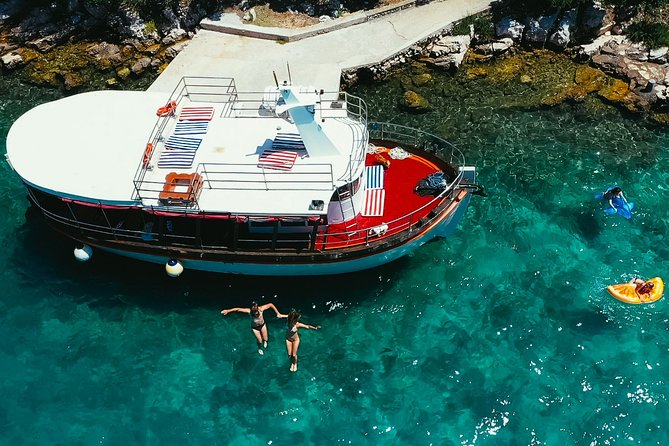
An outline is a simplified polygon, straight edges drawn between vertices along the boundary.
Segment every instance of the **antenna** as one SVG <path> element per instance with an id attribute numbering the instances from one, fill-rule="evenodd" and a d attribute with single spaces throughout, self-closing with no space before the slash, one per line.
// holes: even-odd
<path id="1" fill-rule="evenodd" d="M 287 65 L 288 76 L 289 78 L 289 83 L 292 87 L 292 78 L 289 65 L 287 61 L 286 65 Z"/>
<path id="2" fill-rule="evenodd" d="M 273 69 L 273 75 L 277 89 L 279 87 L 278 80 L 276 74 L 276 73 Z"/>

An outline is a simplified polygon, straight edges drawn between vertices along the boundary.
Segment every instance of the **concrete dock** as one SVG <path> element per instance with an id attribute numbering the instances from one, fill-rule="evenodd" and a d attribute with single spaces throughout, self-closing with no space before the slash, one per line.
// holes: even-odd
<path id="1" fill-rule="evenodd" d="M 201 29 L 187 47 L 182 50 L 150 87 L 149 91 L 170 93 L 183 76 L 204 76 L 231 77 L 235 79 L 238 91 L 263 91 L 265 87 L 275 85 L 273 71 L 280 81 L 288 80 L 287 65 L 289 63 L 293 85 L 311 86 L 328 91 L 339 91 L 341 71 L 377 63 L 404 51 L 416 43 L 441 32 L 452 23 L 468 16 L 489 9 L 492 0 L 438 0 L 422 6 L 414 6 L 370 20 L 344 27 L 335 20 L 319 26 L 318 34 L 287 42 L 241 35 L 246 25 L 229 16 L 221 18 L 220 32 L 212 30 L 217 28 L 214 20 L 208 19 L 208 29 Z"/>

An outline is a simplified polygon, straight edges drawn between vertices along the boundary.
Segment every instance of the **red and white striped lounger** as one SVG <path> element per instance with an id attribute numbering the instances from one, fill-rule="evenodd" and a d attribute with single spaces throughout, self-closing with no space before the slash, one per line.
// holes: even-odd
<path id="1" fill-rule="evenodd" d="M 384 212 L 385 196 L 385 189 L 370 189 L 365 191 L 365 201 L 364 208 L 361 214 L 365 217 L 370 217 L 383 216 Z"/>
<path id="2" fill-rule="evenodd" d="M 297 152 L 290 150 L 285 150 L 267 149 L 259 156 L 258 167 L 262 168 L 278 170 L 291 170 L 298 156 Z"/>
<path id="3" fill-rule="evenodd" d="M 204 106 L 200 107 L 185 107 L 180 111 L 179 116 L 179 121 L 210 121 L 213 117 L 214 111 L 214 107 L 208 106 Z"/>

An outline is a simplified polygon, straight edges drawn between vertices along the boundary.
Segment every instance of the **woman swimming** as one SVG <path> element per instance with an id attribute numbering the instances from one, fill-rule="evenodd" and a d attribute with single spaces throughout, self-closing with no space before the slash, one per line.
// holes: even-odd
<path id="1" fill-rule="evenodd" d="M 294 309 L 292 309 L 286 317 L 288 317 L 286 335 L 286 345 L 287 351 L 290 361 L 290 371 L 296 372 L 298 368 L 297 359 L 297 354 L 300 342 L 300 338 L 298 332 L 299 328 L 311 329 L 316 330 L 320 329 L 320 326 L 315 326 L 301 323 L 299 321 L 301 314 Z"/>
<path id="2" fill-rule="evenodd" d="M 263 348 L 267 348 L 268 342 L 268 330 L 262 313 L 269 308 L 273 309 L 275 312 L 277 317 L 288 317 L 280 313 L 273 303 L 270 303 L 259 305 L 255 302 L 253 302 L 250 308 L 243 308 L 237 307 L 229 309 L 225 309 L 221 311 L 224 316 L 232 312 L 240 312 L 249 314 L 251 318 L 251 327 L 257 341 L 258 347 L 258 353 L 262 355 L 264 354 Z"/>

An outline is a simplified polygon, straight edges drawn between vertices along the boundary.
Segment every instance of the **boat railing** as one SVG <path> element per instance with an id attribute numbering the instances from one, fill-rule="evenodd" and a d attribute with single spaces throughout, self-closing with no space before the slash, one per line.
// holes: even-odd
<path id="1" fill-rule="evenodd" d="M 197 167 L 197 172 L 202 176 L 204 188 L 212 190 L 263 190 L 268 191 L 309 190 L 320 191 L 335 190 L 332 164 L 295 164 L 289 172 L 259 167 L 256 163 L 241 164 L 237 163 L 200 163 Z"/>
<path id="2" fill-rule="evenodd" d="M 374 227 L 367 227 L 357 230 L 327 233 L 326 239 L 317 248 L 325 250 L 335 247 L 357 246 L 363 244 L 367 245 L 385 238 L 403 233 L 410 233 L 428 225 L 434 220 L 441 215 L 439 212 L 434 211 L 438 203 L 453 192 L 453 189 L 446 189 L 432 200 L 414 211 L 398 218 L 383 223 Z M 443 209 L 447 209 L 449 201 L 444 204 Z"/>
<path id="3" fill-rule="evenodd" d="M 465 165 L 465 157 L 461 150 L 451 143 L 440 137 L 417 129 L 393 123 L 377 122 L 371 122 L 369 125 L 369 137 L 373 140 L 389 140 L 421 149 L 437 157 L 453 166 L 455 170 Z"/>
<path id="4" fill-rule="evenodd" d="M 260 167 L 255 163 L 199 163 L 192 177 L 200 179 L 193 185 L 186 184 L 174 186 L 166 181 L 154 181 L 144 180 L 135 182 L 136 200 L 140 201 L 146 206 L 164 206 L 170 209 L 184 208 L 196 210 L 200 209 L 199 202 L 200 194 L 226 190 L 248 191 L 252 190 L 267 191 L 289 191 L 294 190 L 335 191 L 333 168 L 331 164 L 295 164 L 289 172 Z M 164 194 L 171 187 L 177 193 L 173 195 L 184 200 L 163 199 Z"/>
<path id="5" fill-rule="evenodd" d="M 361 229 L 336 233 L 328 233 L 327 238 L 322 245 L 324 250 L 331 246 L 353 246 L 363 243 L 367 244 L 379 239 L 378 234 L 383 231 L 384 238 L 396 234 L 421 228 L 440 216 L 440 212 L 435 211 L 436 206 L 449 196 L 453 198 L 463 180 L 464 175 L 460 168 L 465 166 L 465 156 L 456 146 L 440 137 L 414 128 L 392 123 L 372 122 L 369 126 L 369 139 L 374 140 L 391 141 L 411 147 L 421 149 L 446 162 L 453 168 L 456 173 L 441 193 L 419 208 L 414 210 L 410 213 L 385 222 L 377 227 Z M 449 200 L 442 205 L 441 210 L 448 208 Z M 343 244 L 342 240 L 347 240 Z"/>
<path id="6" fill-rule="evenodd" d="M 225 103 L 235 102 L 238 96 L 238 92 L 233 78 L 219 77 L 201 77 L 187 76 L 182 78 L 173 91 L 169 100 L 176 100 L 177 104 L 183 97 L 187 97 L 190 102 Z"/>
<path id="7" fill-rule="evenodd" d="M 175 103 L 177 107 L 181 104 L 185 97 L 191 102 L 222 103 L 234 103 L 237 97 L 237 93 L 234 78 L 205 77 L 196 77 L 188 76 L 182 78 L 172 92 L 167 100 L 166 104 Z M 134 177 L 136 185 L 141 184 L 146 174 L 152 152 L 157 148 L 172 114 L 167 113 L 163 116 L 158 116 L 154 126 L 147 141 L 147 144 Z M 139 199 L 139 191 L 136 191 L 136 195 L 133 199 Z"/>

